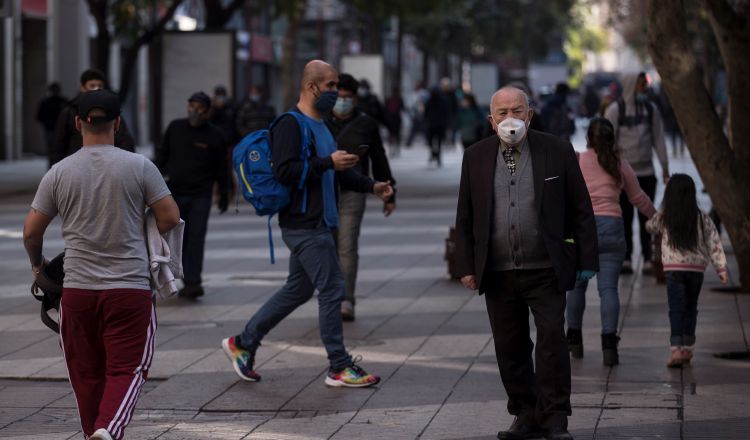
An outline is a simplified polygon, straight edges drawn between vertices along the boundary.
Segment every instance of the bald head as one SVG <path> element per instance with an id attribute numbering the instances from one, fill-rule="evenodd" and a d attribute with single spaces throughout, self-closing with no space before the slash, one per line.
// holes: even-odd
<path id="1" fill-rule="evenodd" d="M 321 60 L 313 60 L 307 63 L 303 71 L 301 83 L 301 88 L 305 89 L 306 85 L 313 83 L 317 84 L 324 82 L 329 77 L 337 77 L 337 72 L 331 65 Z"/>

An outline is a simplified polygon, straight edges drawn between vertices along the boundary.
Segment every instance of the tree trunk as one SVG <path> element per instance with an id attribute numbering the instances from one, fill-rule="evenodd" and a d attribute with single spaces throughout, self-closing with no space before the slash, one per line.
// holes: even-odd
<path id="1" fill-rule="evenodd" d="M 205 0 L 203 1 L 206 14 L 205 30 L 221 30 L 232 17 L 239 8 L 244 5 L 245 0 L 234 0 L 226 8 L 222 6 L 221 0 Z"/>
<path id="2" fill-rule="evenodd" d="M 729 97 L 729 134 L 730 144 L 739 159 L 745 161 L 746 165 L 750 168 L 750 124 L 746 123 L 750 112 L 750 55 L 750 14 L 746 13 L 742 14 L 735 11 L 726 0 L 712 0 L 705 3 L 710 12 L 709 17 L 722 57 L 727 74 Z"/>
<path id="3" fill-rule="evenodd" d="M 713 204 L 728 232 L 740 271 L 740 281 L 743 291 L 750 292 L 750 197 L 750 165 L 737 154 L 737 145 L 733 151 L 722 129 L 722 125 L 715 111 L 711 97 L 704 85 L 696 58 L 689 44 L 683 5 L 681 0 L 648 0 L 648 49 L 659 73 L 692 157 L 709 194 Z M 723 58 L 729 70 L 733 65 L 727 58 L 745 57 L 747 53 L 723 52 Z M 750 112 L 733 114 L 734 123 L 747 123 Z M 730 83 L 730 94 L 735 93 Z M 749 142 L 747 137 L 741 142 Z M 729 44 L 724 47 L 731 50 Z"/>
<path id="4" fill-rule="evenodd" d="M 107 0 L 87 0 L 90 12 L 94 19 L 97 26 L 97 34 L 95 39 L 94 58 L 93 65 L 100 70 L 108 77 L 109 67 L 110 48 L 112 39 L 107 24 L 108 9 L 109 5 Z"/>
<path id="5" fill-rule="evenodd" d="M 135 69 L 137 62 L 139 50 L 143 47 L 151 43 L 155 37 L 162 33 L 166 25 L 172 18 L 178 7 L 184 0 L 173 0 L 171 4 L 162 17 L 150 28 L 144 31 L 126 50 L 126 54 L 121 67 L 120 86 L 118 92 L 119 97 L 121 101 L 125 100 L 132 82 L 133 73 Z"/>

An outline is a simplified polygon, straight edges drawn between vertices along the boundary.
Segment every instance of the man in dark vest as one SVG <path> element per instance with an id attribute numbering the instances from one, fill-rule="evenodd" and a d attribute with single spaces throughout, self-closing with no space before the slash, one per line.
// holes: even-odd
<path id="1" fill-rule="evenodd" d="M 456 223 L 457 272 L 464 286 L 485 295 L 501 377 L 508 396 L 508 411 L 516 417 L 509 429 L 498 433 L 498 439 L 521 439 L 541 437 L 557 440 L 573 439 L 567 430 L 567 419 L 571 412 L 570 400 L 571 374 L 564 327 L 566 291 L 573 287 L 576 279 L 589 279 L 598 269 L 597 236 L 590 198 L 573 149 L 569 141 L 527 128 L 533 115 L 525 92 L 514 87 L 503 87 L 492 96 L 489 120 L 499 137 L 485 139 L 466 149 L 463 160 Z M 536 359 L 532 360 L 533 347 L 528 320 L 530 308 L 537 330 Z"/>

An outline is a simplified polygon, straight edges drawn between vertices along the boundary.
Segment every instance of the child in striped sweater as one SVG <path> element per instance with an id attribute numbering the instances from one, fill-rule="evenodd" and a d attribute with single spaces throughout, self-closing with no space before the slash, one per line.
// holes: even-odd
<path id="1" fill-rule="evenodd" d="M 671 353 L 667 366 L 671 368 L 679 368 L 689 363 L 693 356 L 697 318 L 697 303 L 703 280 L 703 275 L 708 263 L 712 263 L 723 285 L 728 282 L 726 260 L 719 233 L 710 218 L 698 209 L 694 180 L 686 174 L 675 174 L 670 179 L 666 187 L 661 211 L 646 223 L 649 233 L 662 235 L 661 244 L 662 261 L 666 277 L 671 331 L 670 341 Z"/>

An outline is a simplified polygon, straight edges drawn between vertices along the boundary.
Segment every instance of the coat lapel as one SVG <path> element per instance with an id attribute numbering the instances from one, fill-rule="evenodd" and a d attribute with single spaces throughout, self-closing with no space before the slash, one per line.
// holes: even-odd
<path id="1" fill-rule="evenodd" d="M 546 152 L 542 145 L 537 144 L 534 140 L 538 140 L 533 131 L 530 131 L 528 137 L 528 145 L 531 155 L 533 175 L 534 187 L 534 201 L 536 209 L 539 213 L 541 207 L 542 195 L 544 188 L 544 181 L 546 169 L 546 162 L 547 158 Z"/>

